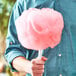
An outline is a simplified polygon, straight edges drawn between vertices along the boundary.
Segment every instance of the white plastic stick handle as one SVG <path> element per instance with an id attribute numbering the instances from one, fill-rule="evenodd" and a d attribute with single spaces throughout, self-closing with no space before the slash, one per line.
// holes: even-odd
<path id="1" fill-rule="evenodd" d="M 43 52 L 43 50 L 39 50 L 38 55 L 38 59 L 41 59 Z"/>

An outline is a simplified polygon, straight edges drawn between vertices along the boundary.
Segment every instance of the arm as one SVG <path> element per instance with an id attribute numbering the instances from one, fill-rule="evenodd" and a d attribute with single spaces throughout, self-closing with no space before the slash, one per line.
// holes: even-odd
<path id="1" fill-rule="evenodd" d="M 5 58 L 9 64 L 12 70 L 12 71 L 16 71 L 16 69 L 14 69 L 12 65 L 12 61 L 17 57 L 22 56 L 22 57 L 26 57 L 28 52 L 27 51 L 27 50 L 22 47 L 18 40 L 17 35 L 16 29 L 15 26 L 15 20 L 20 16 L 23 11 L 23 9 L 21 5 L 22 2 L 18 2 L 20 1 L 24 1 L 22 0 L 17 0 L 13 8 L 10 18 L 8 28 L 8 32 L 6 40 L 6 45 Z M 25 50 L 25 51 L 24 52 L 24 50 Z"/>
<path id="2" fill-rule="evenodd" d="M 18 5 L 21 3 L 16 2 L 16 3 L 13 9 L 10 19 L 8 29 L 8 33 L 7 37 L 6 42 L 7 47 L 6 48 L 5 57 L 13 71 L 17 71 L 15 70 L 20 71 L 21 71 L 33 74 L 33 76 L 38 76 L 36 75 L 41 76 L 44 70 L 44 64 L 46 60 L 46 58 L 42 58 L 41 60 L 35 59 L 34 59 L 30 61 L 26 59 L 27 55 L 29 52 L 21 46 L 21 45 L 18 40 L 17 35 L 16 29 L 15 26 L 15 20 L 21 15 L 22 11 L 23 11 L 22 6 Z M 20 1 L 22 0 L 18 0 L 16 1 Z"/>
<path id="3" fill-rule="evenodd" d="M 24 72 L 29 73 L 33 76 L 42 76 L 42 75 L 44 71 L 44 67 L 45 61 L 48 59 L 44 57 L 43 57 L 40 59 L 32 59 L 32 61 L 30 61 L 26 59 L 23 57 L 18 57 L 14 59 L 12 63 L 13 67 L 19 71 L 20 71 Z"/>
<path id="4" fill-rule="evenodd" d="M 32 68 L 32 63 L 30 61 L 23 57 L 19 56 L 20 57 L 17 57 L 14 59 L 12 63 L 13 67 L 19 71 L 23 72 L 32 73 L 31 66 Z"/>

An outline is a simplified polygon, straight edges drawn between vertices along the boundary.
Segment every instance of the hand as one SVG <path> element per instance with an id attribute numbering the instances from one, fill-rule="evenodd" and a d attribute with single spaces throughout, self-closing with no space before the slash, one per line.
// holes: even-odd
<path id="1" fill-rule="evenodd" d="M 48 59 L 45 57 L 40 58 L 42 59 L 34 59 L 31 61 L 32 65 L 32 76 L 42 76 L 44 71 L 44 67 L 45 61 Z"/>

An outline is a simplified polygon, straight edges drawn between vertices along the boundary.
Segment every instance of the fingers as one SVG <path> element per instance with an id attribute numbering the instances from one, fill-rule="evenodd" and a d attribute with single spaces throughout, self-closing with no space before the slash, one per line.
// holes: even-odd
<path id="1" fill-rule="evenodd" d="M 31 76 L 42 76 L 44 74 L 36 74 L 36 73 Z"/>
<path id="2" fill-rule="evenodd" d="M 42 57 L 41 60 L 46 61 L 48 59 L 46 57 Z"/>
<path id="3" fill-rule="evenodd" d="M 40 58 L 42 59 L 33 59 L 32 62 L 33 64 L 44 65 L 46 60 L 48 59 L 45 57 Z"/>
<path id="4" fill-rule="evenodd" d="M 33 65 L 32 68 L 32 70 L 39 70 L 44 69 L 44 65 Z"/>
<path id="5" fill-rule="evenodd" d="M 44 70 L 45 69 L 40 69 L 42 70 L 33 70 L 33 73 L 36 74 L 43 74 Z"/>
<path id="6" fill-rule="evenodd" d="M 36 59 L 37 60 L 32 60 L 32 63 L 35 65 L 44 65 L 46 63 L 44 61 Z"/>
<path id="7" fill-rule="evenodd" d="M 42 75 L 44 71 L 44 67 L 45 61 L 48 59 L 45 57 L 40 58 L 42 59 L 34 59 L 30 62 L 32 62 L 32 70 L 33 76 L 42 76 Z"/>

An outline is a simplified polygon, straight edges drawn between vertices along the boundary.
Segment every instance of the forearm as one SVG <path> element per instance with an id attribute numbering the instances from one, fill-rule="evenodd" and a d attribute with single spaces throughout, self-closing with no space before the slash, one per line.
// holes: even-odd
<path id="1" fill-rule="evenodd" d="M 32 68 L 32 63 L 28 60 L 23 57 L 18 57 L 14 59 L 12 63 L 13 67 L 17 70 L 22 72 L 31 73 L 32 73 L 31 66 Z"/>

